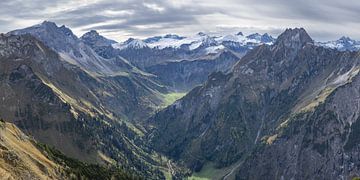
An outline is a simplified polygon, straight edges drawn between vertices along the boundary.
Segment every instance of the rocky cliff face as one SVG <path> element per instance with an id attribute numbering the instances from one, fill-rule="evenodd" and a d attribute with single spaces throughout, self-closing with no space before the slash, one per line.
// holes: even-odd
<path id="1" fill-rule="evenodd" d="M 86 33 L 80 38 L 81 40 L 82 41 L 89 46 L 100 56 L 106 59 L 110 59 L 115 57 L 118 56 L 118 51 L 112 47 L 113 46 L 111 45 L 116 43 L 116 41 L 111 40 L 104 37 L 100 35 L 97 31 L 93 30 Z M 130 64 L 127 65 L 130 66 Z"/>
<path id="2" fill-rule="evenodd" d="M 297 164 L 312 171 L 292 170 L 293 161 L 300 149 L 300 143 L 297 135 L 292 136 L 293 131 L 302 132 L 302 129 L 294 128 L 286 138 L 293 138 L 299 142 L 295 146 L 292 141 L 281 140 L 273 145 L 261 146 L 266 142 L 272 143 L 277 137 L 276 133 L 279 126 L 286 124 L 288 119 L 304 112 L 313 111 L 321 107 L 325 101 L 357 75 L 359 71 L 359 54 L 355 52 L 341 52 L 316 46 L 304 29 L 288 29 L 280 35 L 274 45 L 261 45 L 248 53 L 236 64 L 229 74 L 215 73 L 211 75 L 204 85 L 194 89 L 182 99 L 150 118 L 149 123 L 153 125 L 152 132 L 149 136 L 154 148 L 176 159 L 184 161 L 191 168 L 195 171 L 199 171 L 205 163 L 213 162 L 217 168 L 233 165 L 234 168 L 224 174 L 224 178 L 234 177 L 235 172 L 240 172 L 237 178 L 254 179 L 270 178 L 313 177 L 306 174 L 318 169 L 318 177 L 324 177 L 337 178 L 327 170 L 319 170 L 323 166 L 331 169 L 331 164 L 310 164 L 313 160 L 302 161 L 298 159 Z M 311 139 L 306 147 L 319 146 L 315 144 L 321 141 L 320 149 L 325 152 L 332 151 L 330 147 L 336 145 L 325 145 L 323 140 L 328 138 L 325 132 L 333 131 L 317 130 L 323 128 L 343 129 L 338 125 L 326 122 L 328 117 L 324 115 L 317 116 L 321 125 L 312 125 L 303 129 L 303 133 L 309 132 L 313 136 L 315 132 L 318 139 L 306 136 Z M 313 156 L 302 151 L 304 159 Z M 350 113 L 342 115 L 349 119 L 354 116 Z M 300 123 L 296 123 L 297 127 L 308 126 Z M 346 178 L 349 174 L 338 172 Z M 323 162 L 330 159 L 324 157 Z M 341 157 L 346 154 L 339 152 Z M 288 156 L 281 156 L 286 152 Z M 336 118 L 330 121 L 337 122 Z M 280 160 L 278 165 L 275 159 Z M 285 167 L 282 170 L 276 167 Z M 258 172 L 264 172 L 261 176 Z M 314 121 L 313 117 L 308 120 Z M 264 148 L 259 150 L 259 146 Z"/>
<path id="3" fill-rule="evenodd" d="M 358 107 L 359 101 L 358 99 L 360 90 L 359 84 L 360 80 L 359 75 L 352 74 L 356 77 L 346 77 L 345 82 L 335 90 L 322 102 L 315 107 L 291 114 L 291 115 L 271 133 L 263 138 L 263 143 L 258 146 L 254 152 L 248 156 L 237 172 L 236 179 L 261 179 L 265 178 L 274 179 L 349 179 L 359 176 L 359 167 L 360 161 L 358 157 L 359 145 L 358 130 L 359 119 L 358 115 L 359 111 Z"/>

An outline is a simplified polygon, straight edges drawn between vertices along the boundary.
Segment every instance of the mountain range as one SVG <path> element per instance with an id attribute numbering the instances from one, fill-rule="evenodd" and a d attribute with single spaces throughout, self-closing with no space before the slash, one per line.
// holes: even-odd
<path id="1" fill-rule="evenodd" d="M 344 37 L 335 41 L 315 42 L 303 28 L 287 29 L 275 38 L 266 33 L 245 35 L 241 33 L 218 35 L 200 32 L 190 37 L 171 34 L 140 39 L 131 38 L 121 43 L 107 38 L 92 30 L 78 38 L 67 26 L 59 26 L 52 22 L 45 21 L 40 24 L 0 35 L 0 119 L 0 143 L 1 147 L 0 176 L 9 178 L 56 179 L 198 179 L 345 179 L 360 176 L 358 124 L 360 42 Z"/>

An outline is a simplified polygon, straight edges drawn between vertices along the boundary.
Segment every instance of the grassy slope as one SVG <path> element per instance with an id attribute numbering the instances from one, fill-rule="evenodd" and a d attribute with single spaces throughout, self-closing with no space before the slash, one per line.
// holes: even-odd
<path id="1" fill-rule="evenodd" d="M 191 177 L 188 178 L 188 180 L 206 180 L 215 179 L 219 179 L 221 176 L 218 175 L 224 174 L 221 169 L 216 169 L 212 163 L 206 163 L 201 170 L 202 171 L 196 172 L 194 172 Z M 217 177 L 218 176 L 220 177 Z"/>
<path id="2" fill-rule="evenodd" d="M 180 93 L 172 92 L 174 93 L 163 94 L 163 103 L 162 107 L 166 107 L 172 104 L 177 100 L 181 98 L 187 94 L 185 93 Z"/>
<path id="3" fill-rule="evenodd" d="M 62 177 L 63 168 L 62 166 L 46 157 L 32 142 L 30 138 L 21 132 L 14 124 L 5 122 L 1 119 L 0 126 L 0 168 L 0 177 L 4 178 L 15 179 L 21 178 L 38 179 L 61 179 Z"/>
<path id="4" fill-rule="evenodd" d="M 37 143 L 26 135 L 12 123 L 8 123 L 0 119 L 0 177 L 12 179 L 22 178 L 39 179 L 105 179 L 140 179 L 135 177 L 116 167 L 106 167 L 94 164 L 88 164 L 66 156 L 59 151 L 44 144 Z"/>

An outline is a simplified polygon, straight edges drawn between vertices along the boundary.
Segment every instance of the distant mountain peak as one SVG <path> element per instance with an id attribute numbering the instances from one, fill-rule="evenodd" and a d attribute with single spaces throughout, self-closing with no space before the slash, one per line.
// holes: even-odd
<path id="1" fill-rule="evenodd" d="M 205 43 L 216 43 L 216 40 L 214 38 L 207 35 L 205 36 L 203 36 L 202 41 Z"/>
<path id="2" fill-rule="evenodd" d="M 167 34 L 163 37 L 165 38 L 176 39 L 180 40 L 186 38 L 175 34 Z"/>
<path id="3" fill-rule="evenodd" d="M 243 36 L 243 33 L 241 32 L 239 32 L 235 35 L 239 36 Z"/>
<path id="4" fill-rule="evenodd" d="M 64 25 L 63 25 L 60 27 L 59 28 L 65 35 L 70 36 L 75 38 L 76 37 L 74 33 L 73 35 L 73 32 L 68 28 Z"/>
<path id="5" fill-rule="evenodd" d="M 197 35 L 201 36 L 205 36 L 207 35 L 203 32 L 198 32 Z"/>
<path id="6" fill-rule="evenodd" d="M 342 37 L 335 41 L 319 42 L 316 43 L 317 45 L 332 49 L 336 49 L 341 51 L 345 51 L 347 50 L 352 51 L 356 51 L 360 50 L 360 41 L 357 41 L 346 36 L 342 36 Z"/>
<path id="7" fill-rule="evenodd" d="M 246 37 L 250 39 L 257 39 L 257 38 L 262 36 L 258 33 L 255 33 L 251 34 L 247 36 Z"/>
<path id="8" fill-rule="evenodd" d="M 137 39 L 133 39 L 129 44 L 129 47 L 136 48 L 143 48 L 147 47 L 146 43 L 141 40 Z"/>
<path id="9" fill-rule="evenodd" d="M 58 26 L 55 22 L 49 21 L 44 21 L 38 26 L 36 26 L 36 25 L 29 28 L 36 27 L 40 27 L 46 29 L 48 31 L 60 31 L 66 35 L 69 36 L 75 36 L 71 30 L 67 27 L 64 25 Z"/>
<path id="10" fill-rule="evenodd" d="M 272 36 L 267 33 L 263 34 L 261 37 L 261 41 L 266 43 L 273 42 L 275 40 Z"/>
<path id="11" fill-rule="evenodd" d="M 134 38 L 130 38 L 132 37 L 128 38 L 125 42 L 124 40 L 124 43 L 128 43 L 136 39 Z"/>
<path id="12" fill-rule="evenodd" d="M 56 23 L 51 21 L 45 21 L 47 20 L 44 21 L 39 25 L 44 26 L 53 27 L 57 27 L 57 24 Z"/>
<path id="13" fill-rule="evenodd" d="M 129 38 L 129 39 L 122 43 L 118 43 L 113 45 L 114 48 L 121 49 L 128 49 L 126 48 L 137 49 L 148 48 L 148 45 L 144 41 L 139 39 Z"/>
<path id="14" fill-rule="evenodd" d="M 105 38 L 99 34 L 96 30 L 89 30 L 91 31 L 87 32 L 81 36 L 81 39 L 84 40 L 88 40 L 92 39 L 93 40 L 101 38 Z"/>
<path id="15" fill-rule="evenodd" d="M 88 32 L 84 34 L 93 35 L 99 35 L 99 33 L 95 30 L 91 30 Z"/>
<path id="16" fill-rule="evenodd" d="M 109 39 L 108 39 L 101 35 L 95 30 L 90 30 L 90 31 L 84 34 L 80 39 L 86 43 L 92 46 L 93 45 L 104 46 L 108 46 L 112 44 L 117 43 L 116 41 Z"/>
<path id="17" fill-rule="evenodd" d="M 305 30 L 304 28 L 297 28 L 291 29 L 293 28 L 288 28 L 280 35 L 279 35 L 275 44 L 278 44 L 276 45 L 282 44 L 288 47 L 301 47 L 308 43 L 313 43 L 313 41 L 312 39 Z"/>
<path id="18" fill-rule="evenodd" d="M 45 20 L 40 24 L 56 24 L 54 22 L 46 20 Z"/>
<path id="19" fill-rule="evenodd" d="M 347 44 L 351 44 L 355 43 L 355 40 L 351 39 L 351 38 L 346 36 L 342 36 L 338 41 L 337 39 L 338 42 Z"/>
<path id="20" fill-rule="evenodd" d="M 267 33 L 266 33 L 262 35 L 258 33 L 254 33 L 252 34 L 251 34 L 247 36 L 246 37 L 246 38 L 259 41 L 263 43 L 271 43 L 275 41 L 275 38 L 274 38 Z"/>
<path id="21" fill-rule="evenodd" d="M 75 43 L 78 39 L 76 35 L 67 27 L 63 25 L 59 27 L 55 22 L 47 21 L 45 21 L 40 24 L 32 26 L 22 29 L 20 29 L 8 32 L 8 34 L 20 35 L 25 34 L 30 34 L 42 41 L 50 47 L 57 50 L 61 49 L 65 50 L 68 46 L 66 45 Z"/>
<path id="22" fill-rule="evenodd" d="M 52 34 L 53 37 L 59 38 L 60 33 L 61 34 L 65 36 L 67 36 L 67 38 L 76 39 L 77 39 L 77 36 L 67 27 L 65 25 L 59 26 L 54 22 L 50 21 L 44 21 L 40 24 L 35 25 L 27 28 L 16 30 L 9 32 L 9 34 L 13 34 L 17 35 L 22 34 L 28 34 L 26 33 L 32 34 L 39 37 L 44 31 L 48 33 L 46 34 Z"/>

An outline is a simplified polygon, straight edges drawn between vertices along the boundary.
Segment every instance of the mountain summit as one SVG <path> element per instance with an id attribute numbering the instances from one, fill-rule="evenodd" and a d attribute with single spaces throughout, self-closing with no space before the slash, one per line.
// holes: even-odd
<path id="1" fill-rule="evenodd" d="M 8 33 L 8 34 L 19 35 L 26 34 L 30 34 L 46 44 L 48 46 L 57 51 L 62 51 L 67 52 L 73 50 L 77 43 L 78 39 L 73 33 L 70 29 L 63 25 L 59 27 L 53 22 L 49 21 L 45 21 L 40 24 L 39 24 L 29 27 L 22 29 L 15 30 Z M 72 53 L 77 57 L 81 57 L 81 55 L 80 51 L 76 51 Z"/>
<path id="2" fill-rule="evenodd" d="M 91 30 L 83 35 L 80 39 L 84 41 L 86 42 L 84 43 L 91 45 L 104 46 L 108 46 L 112 44 L 116 43 L 116 41 L 108 39 L 103 36 L 102 36 L 95 30 Z"/>
<path id="3" fill-rule="evenodd" d="M 289 47 L 298 49 L 298 48 L 303 46 L 308 43 L 313 43 L 313 41 L 312 39 L 305 30 L 306 29 L 300 28 L 293 28 L 295 29 L 287 28 L 280 36 L 279 35 L 275 44 L 278 45 L 282 45 L 286 47 Z"/>

